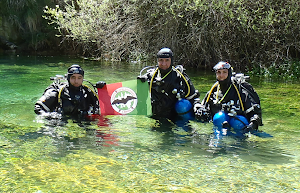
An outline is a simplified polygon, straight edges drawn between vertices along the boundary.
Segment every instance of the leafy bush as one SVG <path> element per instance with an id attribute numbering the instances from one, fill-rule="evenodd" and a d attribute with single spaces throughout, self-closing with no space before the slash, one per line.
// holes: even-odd
<path id="1" fill-rule="evenodd" d="M 288 61 L 290 62 L 285 62 L 281 64 L 273 64 L 267 68 L 265 70 L 262 74 L 263 75 L 270 78 L 280 80 L 284 79 L 287 80 L 298 80 L 300 77 L 300 62 L 298 61 Z"/>
<path id="2" fill-rule="evenodd" d="M 295 58 L 299 55 L 300 45 L 299 29 L 300 23 L 300 3 L 296 0 L 279 1 L 275 0 L 260 0 L 256 1 L 238 0 L 227 1 L 223 0 L 143 0 L 83 0 L 66 3 L 64 7 L 50 8 L 45 8 L 45 18 L 57 24 L 60 32 L 64 38 L 71 39 L 83 46 L 84 52 L 88 55 L 99 56 L 121 60 L 136 56 L 153 56 L 162 47 L 170 47 L 175 53 L 178 62 L 198 67 L 204 67 L 213 65 L 220 60 L 227 60 L 237 69 L 252 69 L 253 65 L 268 67 Z"/>
<path id="3" fill-rule="evenodd" d="M 51 0 L 38 0 L 40 1 L 32 0 L 0 0 L 0 35 L 6 39 L 16 44 L 19 50 L 28 51 L 32 50 L 35 51 L 43 49 L 50 49 L 58 46 L 59 42 L 54 39 L 55 32 L 53 28 L 48 25 L 46 21 L 42 18 L 43 10 L 46 4 L 51 5 L 55 2 L 58 2 L 58 0 L 55 1 Z"/>

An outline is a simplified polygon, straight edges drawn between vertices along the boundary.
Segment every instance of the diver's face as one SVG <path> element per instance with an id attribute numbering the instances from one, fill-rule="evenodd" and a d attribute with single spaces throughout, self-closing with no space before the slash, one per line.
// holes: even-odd
<path id="1" fill-rule="evenodd" d="M 171 58 L 158 58 L 158 67 L 163 70 L 165 70 L 169 68 L 171 64 Z"/>
<path id="2" fill-rule="evenodd" d="M 73 74 L 70 78 L 70 85 L 71 83 L 74 87 L 78 87 L 82 85 L 83 81 L 83 76 L 80 74 Z"/>
<path id="3" fill-rule="evenodd" d="M 219 69 L 221 70 L 217 70 L 216 73 L 216 77 L 218 81 L 222 81 L 226 79 L 228 76 L 228 69 Z"/>

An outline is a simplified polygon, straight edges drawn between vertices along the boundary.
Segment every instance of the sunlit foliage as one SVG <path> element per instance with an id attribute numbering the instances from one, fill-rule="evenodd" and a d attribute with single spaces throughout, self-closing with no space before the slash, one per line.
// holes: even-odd
<path id="1" fill-rule="evenodd" d="M 235 0 L 230 1 L 218 0 L 174 0 L 170 1 L 160 0 L 156 1 L 144 0 L 112 0 L 108 1 L 98 0 L 80 0 L 70 2 L 63 7 L 46 7 L 45 12 L 45 17 L 57 25 L 61 35 L 83 45 L 85 52 L 95 56 L 99 56 L 121 60 L 130 57 L 142 60 L 147 54 L 151 56 L 160 48 L 164 46 L 171 47 L 175 52 L 178 61 L 199 67 L 214 64 L 220 60 L 227 60 L 237 67 L 242 69 L 246 66 L 259 65 L 268 66 L 274 63 L 280 63 L 284 60 L 298 57 L 300 47 L 299 24 L 300 8 L 299 1 L 294 0 L 280 1 L 273 0 L 265 1 L 257 1 Z"/>

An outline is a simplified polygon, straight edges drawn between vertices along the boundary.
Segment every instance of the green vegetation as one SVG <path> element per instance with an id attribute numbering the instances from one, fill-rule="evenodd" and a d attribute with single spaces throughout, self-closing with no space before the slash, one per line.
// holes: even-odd
<path id="1" fill-rule="evenodd" d="M 140 64 L 121 65 L 114 63 L 101 64 L 97 67 L 98 62 L 76 59 L 49 57 L 25 57 L 21 55 L 8 62 L 10 58 L 1 57 L 0 76 L 3 77 L 0 98 L 0 192 L 32 192 L 36 193 L 53 192 L 81 192 L 115 192 L 119 193 L 136 192 L 172 192 L 176 193 L 187 192 L 193 193 L 198 192 L 270 192 L 299 192 L 300 146 L 299 142 L 300 112 L 300 83 L 294 83 L 258 81 L 251 77 L 250 82 L 259 94 L 263 111 L 263 125 L 260 129 L 274 136 L 273 138 L 260 138 L 254 135 L 244 140 L 225 138 L 220 149 L 209 145 L 216 142 L 211 135 L 212 131 L 212 123 L 204 124 L 196 121 L 190 122 L 195 133 L 190 133 L 174 126 L 172 132 L 153 131 L 154 127 L 158 126 L 155 120 L 145 116 L 106 116 L 104 122 L 77 123 L 74 121 L 62 122 L 58 120 L 45 120 L 35 116 L 33 110 L 34 104 L 44 90 L 50 83 L 49 77 L 53 74 L 60 74 L 65 72 L 67 66 L 73 63 L 81 64 L 85 67 L 87 78 L 93 82 L 100 80 L 107 80 L 112 83 L 125 79 L 135 78 Z M 201 93 L 201 100 L 215 81 L 215 75 L 194 70 L 188 73 L 192 79 L 195 86 Z"/>
<path id="2" fill-rule="evenodd" d="M 154 60 L 156 51 L 163 47 L 170 47 L 176 53 L 176 62 L 193 67 L 204 68 L 209 68 L 220 60 L 227 60 L 234 66 L 237 71 L 249 70 L 257 74 L 264 74 L 269 76 L 275 74 L 299 78 L 300 72 L 293 73 L 298 69 L 298 62 L 293 62 L 299 58 L 300 44 L 299 28 L 300 24 L 300 3 L 296 0 L 279 1 L 275 0 L 260 0 L 256 1 L 238 0 L 159 0 L 155 1 L 145 0 L 45 0 L 38 1 L 33 0 L 2 0 L 0 4 L 0 19 L 3 23 L 0 27 L 0 35 L 27 51 L 58 50 L 62 53 L 75 53 L 88 57 L 92 57 L 97 59 L 141 61 Z"/>
<path id="3" fill-rule="evenodd" d="M 76 150 L 64 150 L 61 143 L 57 143 L 56 139 L 45 134 L 34 138 L 23 138 L 25 133 L 33 129 L 9 124 L 1 124 L 0 151 L 0 191 L 6 192 L 141 192 L 225 192 L 229 189 L 235 192 L 265 192 L 272 191 L 279 192 L 283 189 L 292 192 L 300 188 L 299 182 L 299 145 L 295 142 L 298 138 L 299 119 L 295 119 L 299 113 L 299 101 L 293 99 L 296 95 L 292 88 L 298 89 L 299 85 L 270 84 L 258 89 L 261 95 L 265 108 L 264 114 L 273 116 L 265 117 L 262 129 L 273 134 L 274 138 L 260 138 L 253 136 L 249 138 L 242 144 L 237 143 L 235 139 L 225 141 L 227 149 L 217 155 L 213 155 L 206 143 L 196 136 L 187 136 L 187 141 L 190 137 L 196 142 L 176 145 L 176 139 L 184 140 L 183 136 L 188 133 L 174 130 L 175 134 L 156 132 L 150 130 L 154 123 L 152 119 L 142 116 L 110 116 L 111 127 L 100 127 L 101 133 L 116 135 L 117 143 L 112 146 L 106 146 L 103 137 L 103 146 L 99 147 L 95 146 L 87 147 L 88 143 L 95 143 L 93 136 L 77 134 L 79 130 L 83 134 L 86 130 L 77 126 L 73 123 L 69 123 L 64 127 L 60 127 L 58 132 L 53 133 L 59 136 L 58 141 L 63 141 L 63 136 L 81 140 L 80 149 Z M 211 133 L 211 125 L 207 125 L 197 122 L 192 122 L 197 132 L 205 139 L 205 134 Z M 280 97 L 277 105 L 273 105 L 275 97 L 285 93 L 293 97 L 286 98 Z M 12 127 L 16 127 L 13 133 L 11 131 Z M 175 133 L 182 136 L 177 138 Z M 286 109 L 286 105 L 293 107 Z M 174 145 L 169 144 L 173 140 Z M 291 159 L 290 163 L 285 161 Z"/>
<path id="4" fill-rule="evenodd" d="M 50 50 L 58 47 L 59 41 L 55 36 L 56 31 L 54 30 L 53 26 L 49 26 L 47 22 L 42 18 L 43 10 L 46 4 L 52 6 L 58 3 L 58 0 L 1 0 L 0 3 L 0 37 L 13 43 L 17 45 L 19 51 L 25 52 L 40 52 L 44 50 Z"/>
<path id="5" fill-rule="evenodd" d="M 299 80 L 300 76 L 300 63 L 299 61 L 291 60 L 289 61 L 284 62 L 280 64 L 278 64 L 274 63 L 267 67 L 258 66 L 254 66 L 252 69 L 251 74 L 253 75 L 257 75 L 261 76 L 262 75 L 266 77 L 274 80 L 285 81 L 291 81 L 295 80 L 295 81 Z"/>
<path id="6" fill-rule="evenodd" d="M 129 58 L 141 59 L 156 51 L 163 46 L 171 47 L 176 52 L 176 59 L 182 63 L 200 67 L 214 64 L 220 60 L 228 60 L 236 67 L 242 69 L 246 66 L 252 69 L 253 64 L 267 67 L 297 57 L 300 49 L 300 38 L 298 34 L 300 21 L 300 9 L 299 2 L 295 0 L 288 0 L 283 2 L 275 0 L 264 1 L 260 0 L 256 1 L 236 0 L 229 1 L 219 0 L 171 0 L 167 1 L 163 0 L 154 1 L 146 0 L 122 0 L 99 1 L 83 0 L 68 4 L 63 7 L 45 8 L 46 18 L 58 25 L 59 32 L 62 36 L 73 40 L 84 47 L 84 52 L 94 56 L 99 56 L 121 60 Z"/>

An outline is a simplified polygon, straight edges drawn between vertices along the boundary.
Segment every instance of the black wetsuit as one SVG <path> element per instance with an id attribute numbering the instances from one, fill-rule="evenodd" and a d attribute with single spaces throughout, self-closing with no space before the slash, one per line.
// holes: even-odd
<path id="1" fill-rule="evenodd" d="M 184 72 L 183 67 L 179 65 L 175 67 L 171 66 L 169 69 L 165 70 L 158 69 L 157 67 L 152 69 L 152 71 L 147 73 L 148 74 L 143 75 L 148 81 L 150 85 L 151 89 L 151 95 L 152 113 L 154 118 L 166 118 L 173 119 L 177 117 L 177 114 L 175 110 L 175 103 L 179 100 L 176 97 L 179 92 L 182 98 L 187 98 L 193 105 L 194 101 L 194 98 L 198 97 L 197 92 L 195 95 L 195 89 L 188 75 Z M 158 77 L 160 72 L 160 78 Z"/>
<path id="2" fill-rule="evenodd" d="M 221 107 L 227 106 L 224 104 L 230 104 L 236 108 L 236 114 L 245 116 L 248 120 L 250 124 L 250 122 L 255 122 L 256 128 L 262 125 L 261 109 L 260 104 L 260 100 L 257 94 L 253 88 L 249 83 L 245 82 L 241 83 L 233 79 L 222 88 L 222 84 L 219 88 L 218 81 L 213 88 L 206 95 L 202 102 L 202 108 L 204 108 L 208 111 L 210 116 L 209 119 L 210 119 L 217 113 L 223 108 Z M 238 94 L 239 91 L 239 96 Z"/>
<path id="3" fill-rule="evenodd" d="M 43 96 L 36 102 L 34 110 L 36 114 L 41 114 L 45 112 L 58 112 L 64 115 L 83 115 L 89 113 L 87 112 L 98 114 L 99 112 L 99 103 L 98 99 L 95 94 L 91 89 L 83 85 L 79 87 L 70 86 L 68 83 L 53 83 L 45 90 Z"/>

